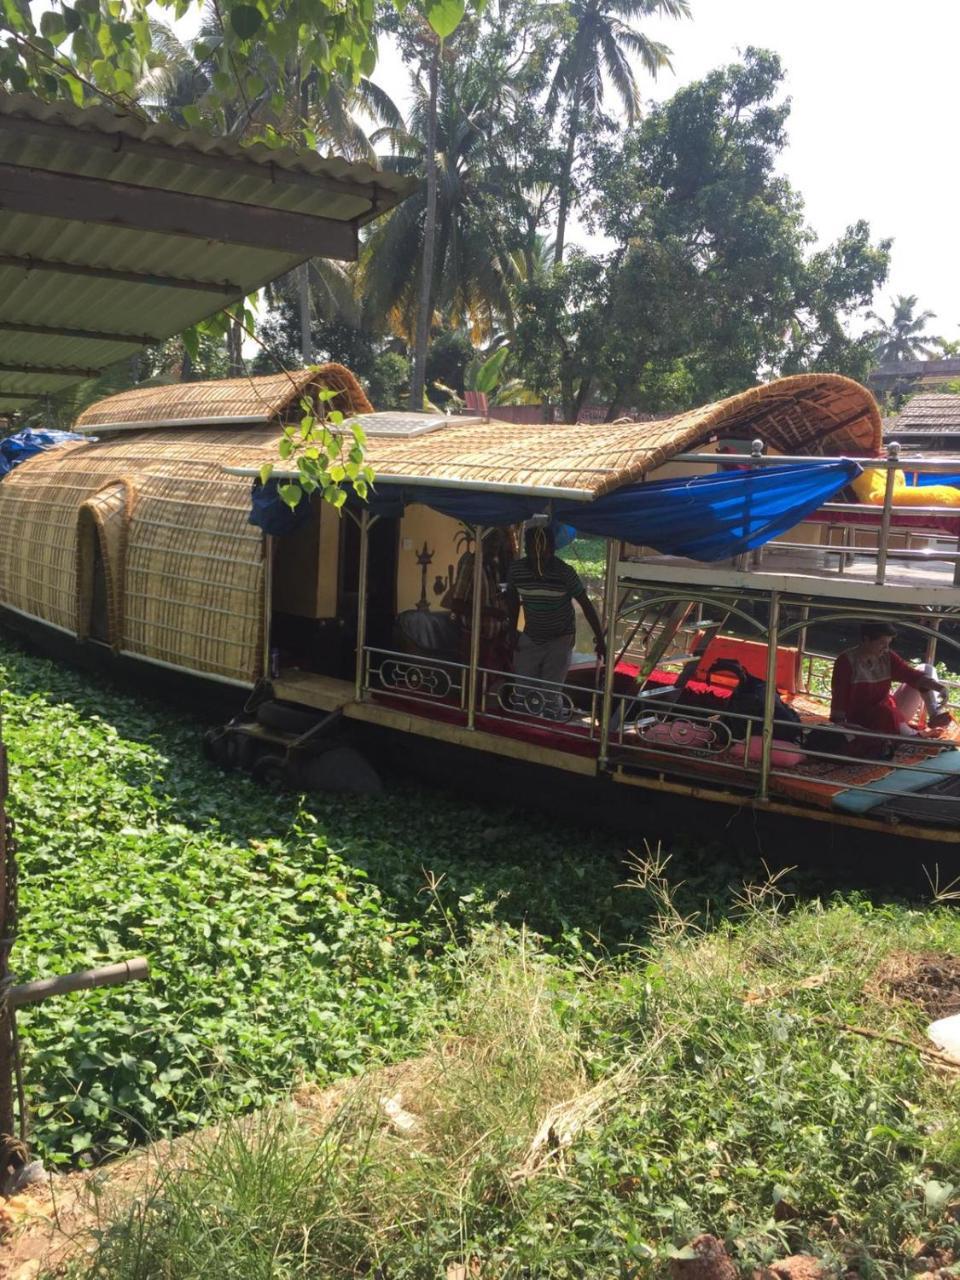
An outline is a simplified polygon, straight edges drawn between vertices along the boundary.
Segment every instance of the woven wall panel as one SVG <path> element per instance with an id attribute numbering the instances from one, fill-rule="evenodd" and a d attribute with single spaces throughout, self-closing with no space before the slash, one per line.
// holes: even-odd
<path id="1" fill-rule="evenodd" d="M 248 522 L 250 481 L 224 474 L 221 461 L 237 447 L 215 429 L 134 433 L 96 444 L 81 444 L 39 456 L 20 466 L 0 484 L 0 601 L 76 633 L 84 621 L 78 602 L 77 528 L 81 507 L 107 520 L 107 577 L 119 571 L 123 590 L 109 592 L 111 639 L 115 647 L 191 670 L 252 682 L 262 673 L 263 589 L 262 538 Z M 129 488 L 126 543 L 118 541 L 111 495 L 121 483 Z M 277 428 L 248 429 L 251 457 L 276 449 Z"/>

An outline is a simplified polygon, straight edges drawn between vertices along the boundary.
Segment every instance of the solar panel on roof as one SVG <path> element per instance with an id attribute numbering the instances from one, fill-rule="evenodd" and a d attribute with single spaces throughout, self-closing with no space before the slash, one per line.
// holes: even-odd
<path id="1" fill-rule="evenodd" d="M 350 422 L 356 422 L 362 427 L 367 437 L 397 437 L 412 438 L 436 431 L 449 426 L 461 426 L 476 425 L 483 422 L 482 418 L 475 416 L 454 417 L 449 415 L 408 411 L 379 411 L 361 415 L 344 424 L 349 427 Z"/>

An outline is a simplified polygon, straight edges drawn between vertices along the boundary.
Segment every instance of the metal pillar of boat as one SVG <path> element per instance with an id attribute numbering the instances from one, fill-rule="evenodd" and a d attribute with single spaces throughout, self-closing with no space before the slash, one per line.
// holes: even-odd
<path id="1" fill-rule="evenodd" d="M 758 799 L 766 802 L 769 798 L 769 781 L 772 747 L 774 735 L 774 717 L 777 688 L 776 684 L 779 631 L 780 596 L 778 592 L 772 592 L 770 596 L 768 630 L 768 643 L 765 686 Z"/>
<path id="2" fill-rule="evenodd" d="M 893 510 L 893 502 L 896 479 L 896 465 L 899 460 L 900 443 L 890 442 L 887 452 L 890 465 L 887 470 L 879 538 L 877 564 L 875 581 L 879 586 L 884 583 Z"/>
<path id="3" fill-rule="evenodd" d="M 483 542 L 486 531 L 483 526 L 476 525 L 474 529 L 474 553 L 472 583 L 470 649 L 467 679 L 467 728 L 473 730 L 476 726 L 476 713 L 482 613 L 483 561 Z"/>
<path id="4" fill-rule="evenodd" d="M 351 517 L 357 521 L 359 529 L 357 628 L 355 678 L 355 700 L 359 702 L 363 700 L 368 584 L 369 550 L 369 530 L 379 517 L 371 516 L 368 508 L 364 507 L 358 516 Z"/>
<path id="5" fill-rule="evenodd" d="M 621 544 L 617 539 L 607 539 L 607 552 L 604 597 L 604 632 L 606 649 L 600 730 L 599 757 L 599 768 L 604 769 L 608 766 L 609 750 L 609 738 L 615 678 L 616 656 L 616 626 L 618 610 L 618 572 Z"/>

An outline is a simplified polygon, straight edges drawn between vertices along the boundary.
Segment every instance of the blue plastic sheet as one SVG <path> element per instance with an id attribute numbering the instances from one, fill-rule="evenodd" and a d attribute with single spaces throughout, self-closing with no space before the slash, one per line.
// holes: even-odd
<path id="1" fill-rule="evenodd" d="M 911 486 L 926 487 L 937 485 L 943 485 L 960 488 L 960 474 L 946 474 L 918 472 L 912 472 L 905 470 L 907 484 Z"/>
<path id="2" fill-rule="evenodd" d="M 553 523 L 572 527 L 577 532 L 618 538 L 663 552 L 704 561 L 721 560 L 760 546 L 798 524 L 862 472 L 862 468 L 852 460 L 823 460 L 630 485 L 588 502 L 554 502 L 549 505 Z M 375 515 L 396 516 L 409 504 L 423 504 L 470 525 L 503 526 L 519 523 L 543 512 L 547 505 L 542 498 L 451 488 L 388 485 L 370 495 L 369 510 Z M 261 512 L 251 514 L 251 522 L 273 533 L 290 530 L 266 528 L 267 511 L 283 505 L 279 497 L 260 497 Z M 362 504 L 351 498 L 351 509 L 361 509 Z"/>
<path id="3" fill-rule="evenodd" d="M 849 459 L 823 462 L 792 464 L 625 486 L 590 502 L 553 502 L 552 519 L 583 533 L 620 538 L 668 553 L 706 561 L 723 559 L 757 547 L 795 526 L 862 472 L 860 466 Z M 421 503 L 470 524 L 504 526 L 525 520 L 545 509 L 543 499 L 478 491 L 386 486 L 371 496 L 370 510 L 381 515 L 398 515 L 406 504 Z"/>
<path id="4" fill-rule="evenodd" d="M 91 437 L 71 432 L 52 430 L 36 430 L 27 428 L 0 441 L 0 481 L 4 478 L 11 470 L 33 456 L 72 441 L 91 441 Z"/>
<path id="5" fill-rule="evenodd" d="M 861 473 L 862 468 L 850 459 L 766 467 L 746 472 L 729 472 L 627 486 L 585 504 L 565 504 L 554 508 L 555 517 L 573 525 L 579 532 L 619 538 L 663 552 L 707 562 L 725 559 L 757 547 L 790 530 Z"/>
<path id="6" fill-rule="evenodd" d="M 292 533 L 305 524 L 311 517 L 311 505 L 308 498 L 303 497 L 295 508 L 291 508 L 279 495 L 277 480 L 269 479 L 265 485 L 258 480 L 254 481 L 251 492 L 251 509 L 248 519 L 248 523 L 260 528 L 269 536 L 281 536 Z"/>

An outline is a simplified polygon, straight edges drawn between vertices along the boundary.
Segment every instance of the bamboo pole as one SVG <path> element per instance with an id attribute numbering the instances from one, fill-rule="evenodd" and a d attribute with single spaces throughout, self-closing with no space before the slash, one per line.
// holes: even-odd
<path id="1" fill-rule="evenodd" d="M 147 958 L 138 957 L 133 959 L 110 965 L 45 979 L 35 980 L 13 986 L 8 990 L 8 1000 L 13 1009 L 29 1004 L 39 1003 L 51 997 L 101 987 L 121 985 L 127 982 L 145 980 L 150 976 Z"/>
<path id="2" fill-rule="evenodd" d="M 480 645 L 480 633 L 482 612 L 483 558 L 483 542 L 485 530 L 478 524 L 474 529 L 475 538 L 472 587 L 470 648 L 467 695 L 467 729 L 475 730 L 477 691 Z"/>
<path id="3" fill-rule="evenodd" d="M 761 802 L 769 799 L 769 780 L 772 746 L 774 731 L 774 714 L 776 695 L 777 654 L 778 648 L 780 596 L 778 592 L 772 592 L 770 597 L 768 635 L 768 644 L 761 752 L 758 798 Z"/>

